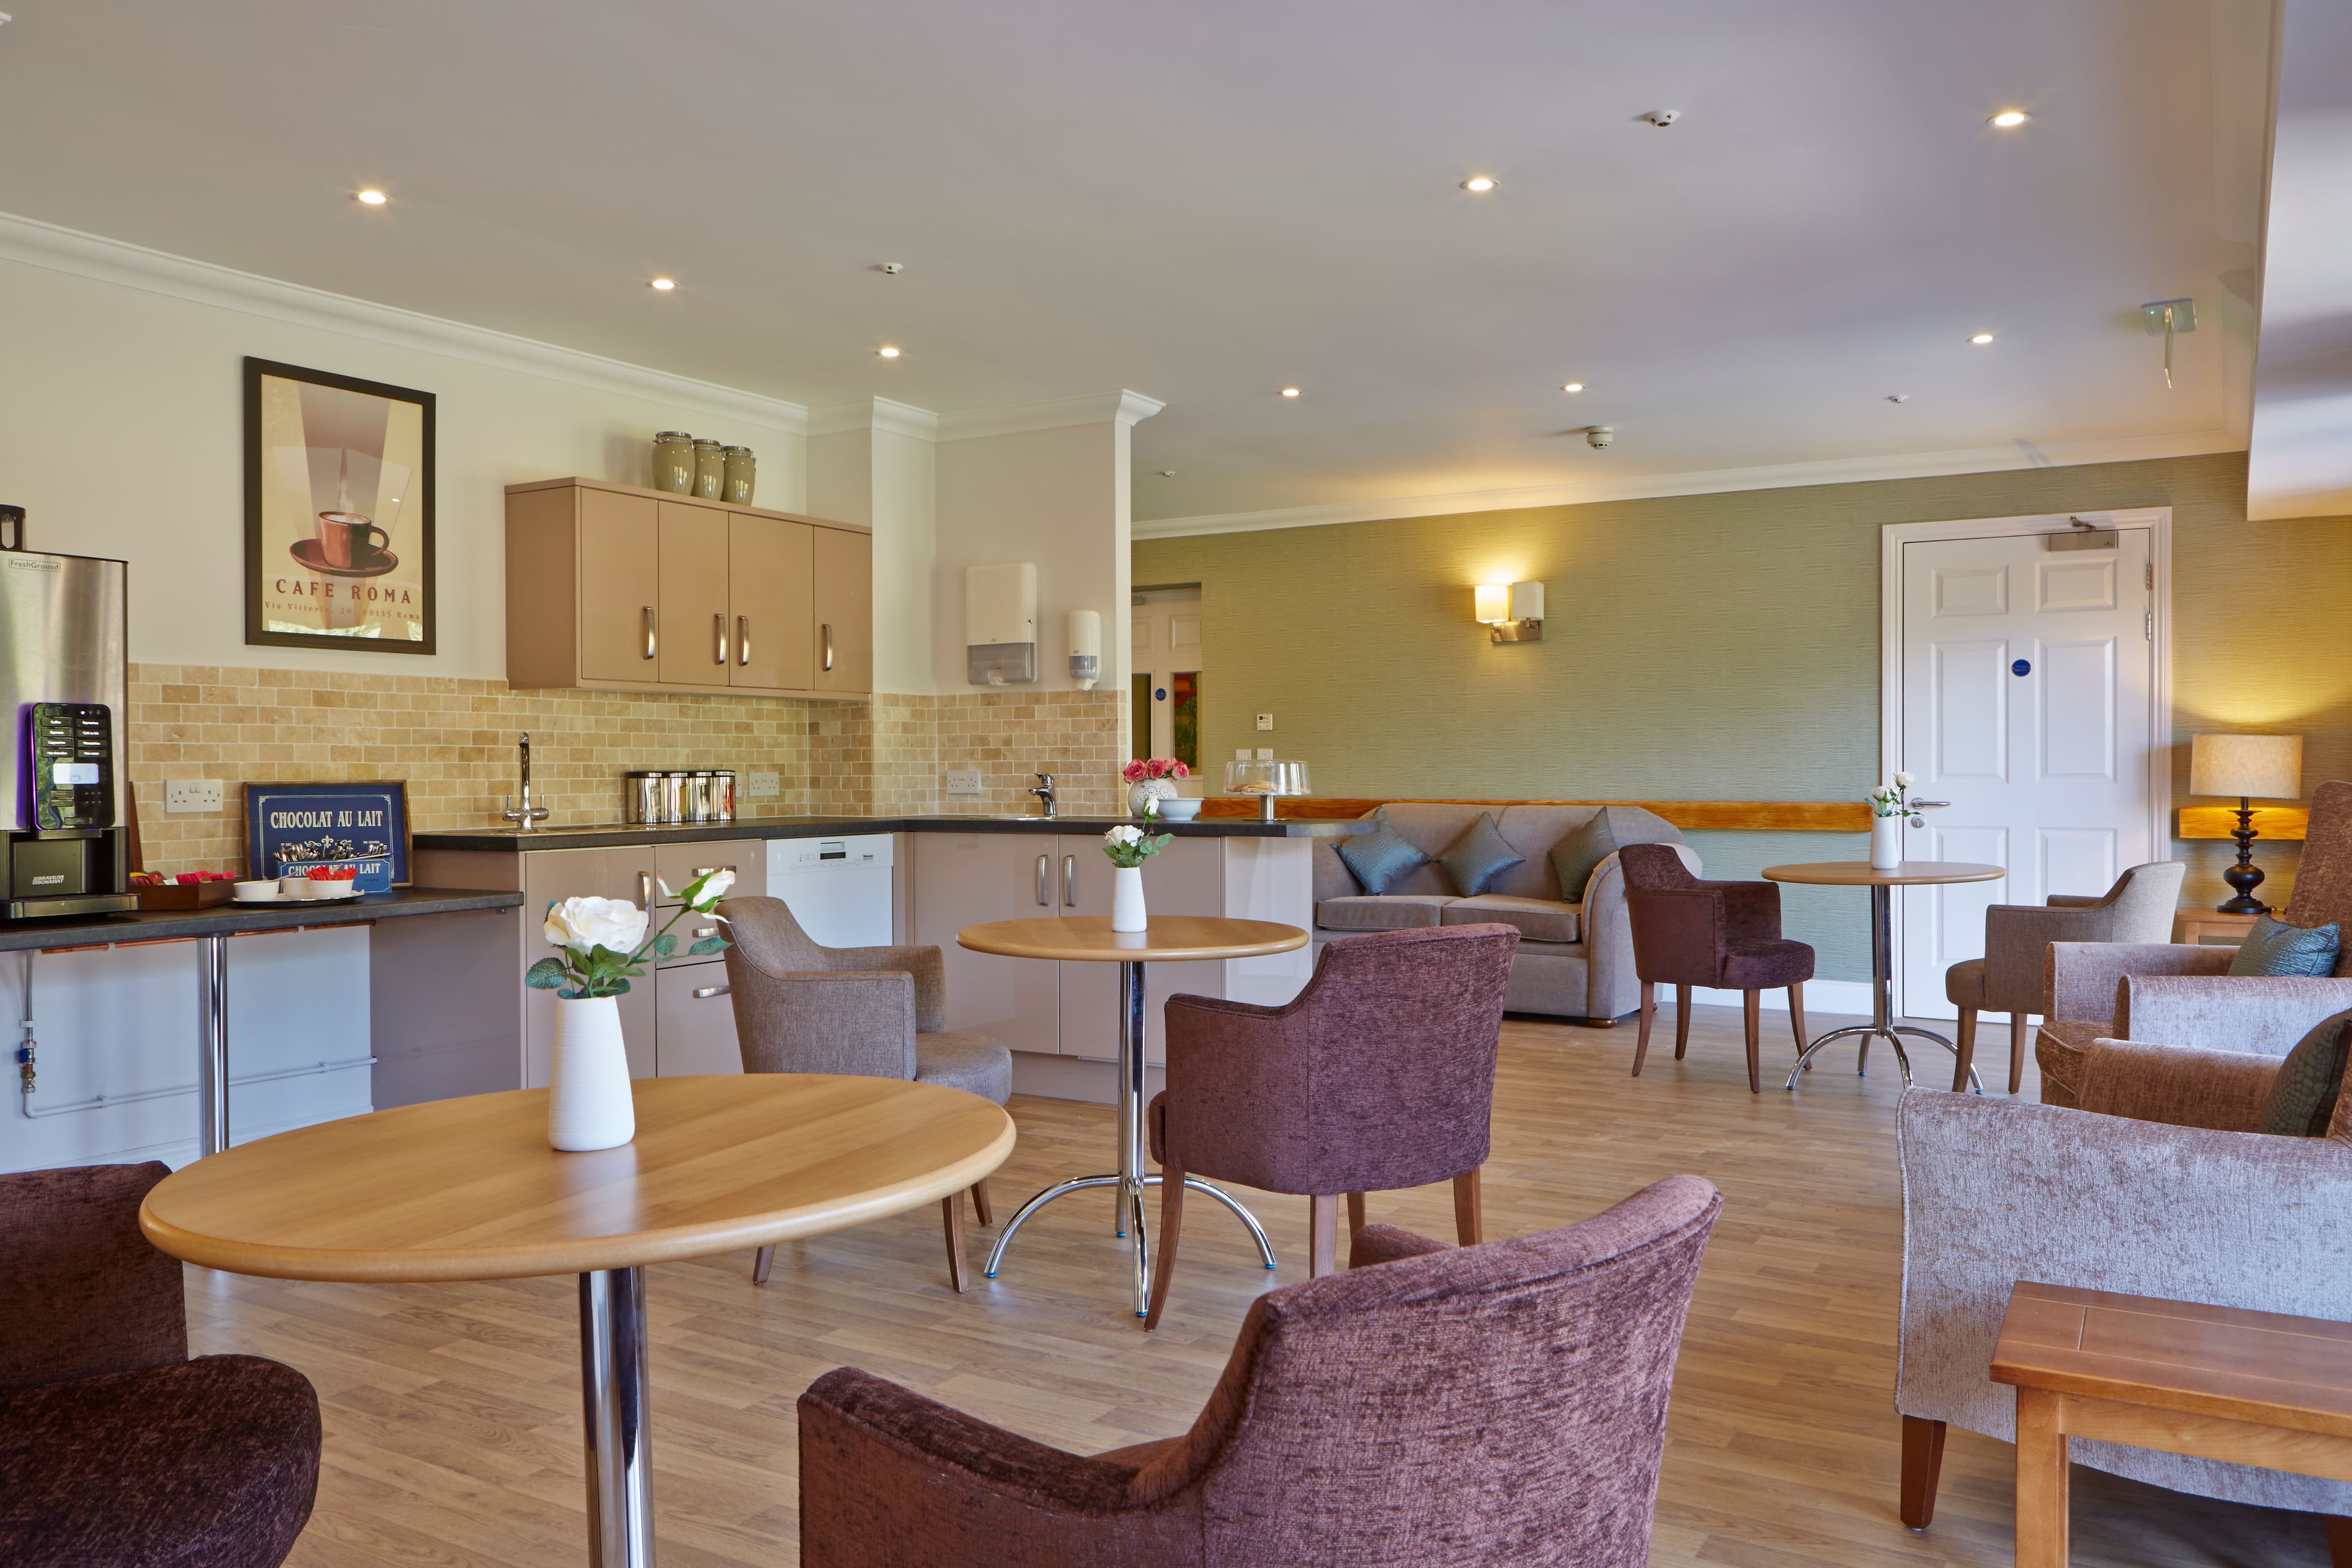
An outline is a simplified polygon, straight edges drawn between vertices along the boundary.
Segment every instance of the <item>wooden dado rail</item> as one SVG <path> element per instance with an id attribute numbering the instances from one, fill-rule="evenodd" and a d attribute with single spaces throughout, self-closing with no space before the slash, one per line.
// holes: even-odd
<path id="1" fill-rule="evenodd" d="M 2237 825 L 2235 807 L 2213 805 L 2179 807 L 2177 837 L 2182 840 L 2229 839 Z M 2260 839 L 2298 841 L 2306 837 L 2309 812 L 2304 806 L 2254 807 L 2251 823 Z"/>
<path id="2" fill-rule="evenodd" d="M 1870 830 L 1870 811 L 1864 802 L 1748 802 L 1637 800 L 1584 801 L 1475 799 L 1413 799 L 1411 804 L 1472 805 L 1493 808 L 1515 805 L 1625 805 L 1644 808 L 1683 829 L 1745 830 L 1862 833 Z M 1402 798 L 1293 796 L 1279 801 L 1278 816 L 1287 819 L 1354 819 L 1384 804 L 1407 804 Z M 1210 796 L 1203 802 L 1202 817 L 1247 817 L 1258 815 L 1258 800 L 1246 796 Z"/>

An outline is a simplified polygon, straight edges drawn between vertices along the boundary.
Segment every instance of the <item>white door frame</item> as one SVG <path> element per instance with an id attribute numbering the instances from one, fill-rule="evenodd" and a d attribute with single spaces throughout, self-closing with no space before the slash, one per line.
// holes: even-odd
<path id="1" fill-rule="evenodd" d="M 2171 540 L 2172 508 L 2153 508 L 1882 525 L 1881 648 L 1881 779 L 1899 768 L 1903 692 L 1903 551 L 1907 543 L 2019 536 L 2071 531 L 2075 520 L 2100 528 L 2149 528 L 2155 582 L 2151 598 L 2154 613 L 2148 770 L 2151 851 L 2159 851 L 2170 842 L 2172 770 L 2172 662 L 2170 635 Z M 1895 1013 L 1904 1016 L 1904 899 L 1894 901 L 1892 932 Z"/>

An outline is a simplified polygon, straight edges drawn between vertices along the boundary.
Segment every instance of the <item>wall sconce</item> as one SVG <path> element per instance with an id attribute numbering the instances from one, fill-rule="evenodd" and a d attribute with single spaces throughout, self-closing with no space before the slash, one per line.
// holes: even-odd
<path id="1" fill-rule="evenodd" d="M 1490 627 L 1492 643 L 1541 641 L 1545 587 L 1541 582 L 1522 582 L 1507 584 L 1480 584 L 1474 588 L 1474 618 Z"/>

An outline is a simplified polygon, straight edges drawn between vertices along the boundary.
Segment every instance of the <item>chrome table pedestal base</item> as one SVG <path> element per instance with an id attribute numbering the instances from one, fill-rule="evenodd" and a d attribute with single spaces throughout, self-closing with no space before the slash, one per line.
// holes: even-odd
<path id="1" fill-rule="evenodd" d="M 646 1327 L 644 1274 L 640 1267 L 582 1273 L 579 1281 L 590 1568 L 653 1568 L 655 1558 L 650 1452 L 650 1383 Z"/>
<path id="2" fill-rule="evenodd" d="M 1129 1239 L 1136 1317 L 1148 1314 L 1151 1268 L 1144 1202 L 1145 1188 L 1163 1184 L 1161 1175 L 1144 1172 L 1145 1004 L 1145 966 L 1141 962 L 1123 961 L 1118 963 L 1121 1006 L 1118 1041 L 1119 1171 L 1058 1181 L 1028 1199 L 1006 1222 L 992 1247 L 982 1273 L 996 1279 L 1008 1246 L 1020 1226 L 1043 1206 L 1070 1193 L 1092 1188 L 1115 1187 L 1114 1234 Z M 1274 1250 L 1260 1224 L 1244 1205 L 1216 1185 L 1187 1176 L 1185 1185 L 1223 1204 L 1249 1228 L 1267 1269 L 1277 1267 Z"/>
<path id="3" fill-rule="evenodd" d="M 1869 1025 L 1843 1026 L 1822 1034 L 1805 1046 L 1783 1087 L 1793 1091 L 1801 1074 L 1809 1069 L 1813 1057 L 1827 1046 L 1841 1038 L 1858 1037 L 1857 1075 L 1865 1074 L 1868 1045 L 1874 1037 L 1885 1037 L 1894 1049 L 1905 1087 L 1911 1087 L 1914 1079 L 1901 1037 L 1906 1035 L 1938 1044 L 1958 1057 L 1958 1046 L 1933 1030 L 1893 1023 L 1891 915 L 1893 887 L 1883 883 L 1871 885 L 1874 981 L 1873 1018 Z M 1972 1065 L 1968 1078 L 1972 1089 L 1981 1095 L 1982 1086 Z"/>

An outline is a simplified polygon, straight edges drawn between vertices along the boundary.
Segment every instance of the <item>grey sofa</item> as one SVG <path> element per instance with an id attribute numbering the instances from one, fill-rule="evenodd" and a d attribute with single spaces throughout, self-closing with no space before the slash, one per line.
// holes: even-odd
<path id="1" fill-rule="evenodd" d="M 1639 991 L 1622 872 L 1613 854 L 1594 869 L 1580 902 L 1564 902 L 1549 856 L 1554 847 L 1605 810 L 1617 843 L 1673 843 L 1695 874 L 1700 864 L 1672 823 L 1639 807 L 1558 805 L 1486 805 L 1432 802 L 1391 802 L 1384 808 L 1391 828 L 1432 858 L 1378 895 L 1369 895 L 1338 855 L 1338 839 L 1314 839 L 1315 943 L 1370 931 L 1491 922 L 1513 925 L 1521 932 L 1506 999 L 1506 1009 L 1612 1024 L 1638 1007 Z M 1486 893 L 1462 898 L 1436 859 L 1484 812 L 1493 815 L 1503 837 L 1526 859 L 1500 875 Z"/>

